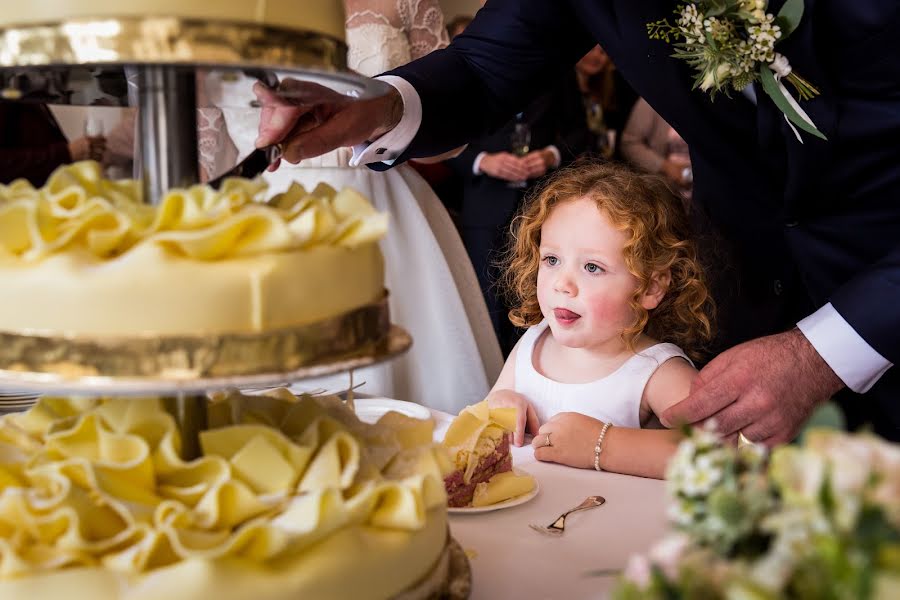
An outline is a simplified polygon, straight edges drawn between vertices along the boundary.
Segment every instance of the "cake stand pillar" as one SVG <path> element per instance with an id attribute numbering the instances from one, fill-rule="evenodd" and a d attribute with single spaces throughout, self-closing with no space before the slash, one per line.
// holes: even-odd
<path id="1" fill-rule="evenodd" d="M 181 455 L 184 460 L 192 460 L 201 456 L 201 450 L 199 438 L 199 433 L 208 428 L 207 411 L 209 400 L 206 395 L 195 395 L 180 393 L 175 396 L 164 399 L 164 405 L 166 409 L 175 419 L 181 435 Z"/>
<path id="2" fill-rule="evenodd" d="M 197 141 L 196 100 L 196 78 L 194 70 L 168 65 L 138 65 L 138 97 L 142 170 L 145 203 L 157 204 L 167 190 L 195 185 L 199 180 Z"/>

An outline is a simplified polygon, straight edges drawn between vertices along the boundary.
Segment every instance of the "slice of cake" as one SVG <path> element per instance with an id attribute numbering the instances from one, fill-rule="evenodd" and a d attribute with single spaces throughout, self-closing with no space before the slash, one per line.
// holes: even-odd
<path id="1" fill-rule="evenodd" d="M 489 408 L 486 400 L 464 409 L 451 424 L 444 438 L 443 445 L 447 450 L 455 469 L 444 477 L 449 507 L 481 506 L 496 503 L 528 492 L 535 486 L 531 476 L 520 476 L 512 473 L 512 457 L 510 453 L 510 443 L 516 420 L 516 408 Z"/>

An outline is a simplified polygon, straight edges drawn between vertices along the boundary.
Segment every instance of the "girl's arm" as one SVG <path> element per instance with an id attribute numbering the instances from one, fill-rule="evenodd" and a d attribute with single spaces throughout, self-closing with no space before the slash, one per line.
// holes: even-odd
<path id="1" fill-rule="evenodd" d="M 681 437 L 679 432 L 670 430 L 625 428 L 612 426 L 608 429 L 603 442 L 599 462 L 601 469 L 613 472 L 660 479 L 664 478 L 667 464 L 676 449 Z M 542 426 L 532 442 L 537 460 L 557 462 L 580 468 L 594 468 L 594 449 L 604 423 L 598 420 L 579 413 L 559 413 Z M 670 359 L 658 368 L 646 385 L 642 402 L 642 418 L 645 405 L 655 414 L 687 396 L 691 383 L 697 372 L 690 364 L 681 359 Z M 550 433 L 551 446 L 546 446 L 546 433 Z"/>
<path id="2" fill-rule="evenodd" d="M 487 396 L 489 407 L 513 407 L 518 409 L 516 429 L 513 436 L 513 443 L 517 446 L 522 446 L 524 442 L 524 436 L 526 432 L 536 433 L 540 425 L 533 407 L 524 396 L 515 392 L 515 363 L 519 344 L 518 342 L 511 352 L 495 384 Z"/>

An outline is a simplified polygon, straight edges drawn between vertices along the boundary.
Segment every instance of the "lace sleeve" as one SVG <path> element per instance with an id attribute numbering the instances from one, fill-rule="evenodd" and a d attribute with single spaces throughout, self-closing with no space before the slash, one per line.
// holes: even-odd
<path id="1" fill-rule="evenodd" d="M 397 0 L 402 22 L 410 43 L 411 57 L 414 60 L 428 54 L 433 51 L 447 46 L 449 42 L 442 12 L 437 0 Z"/>

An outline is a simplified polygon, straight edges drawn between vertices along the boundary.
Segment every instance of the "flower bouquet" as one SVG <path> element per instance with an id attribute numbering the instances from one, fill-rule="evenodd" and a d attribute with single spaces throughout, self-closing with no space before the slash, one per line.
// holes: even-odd
<path id="1" fill-rule="evenodd" d="M 877 599 L 900 598 L 900 447 L 869 435 L 851 435 L 830 430 L 811 430 L 803 446 L 782 446 L 768 456 L 763 449 L 752 445 L 735 448 L 723 445 L 710 430 L 694 430 L 681 444 L 667 472 L 671 519 L 675 532 L 654 546 L 647 555 L 632 557 L 612 597 L 622 600 L 636 598 L 683 598 L 745 600 L 782 598 L 813 599 Z"/>

